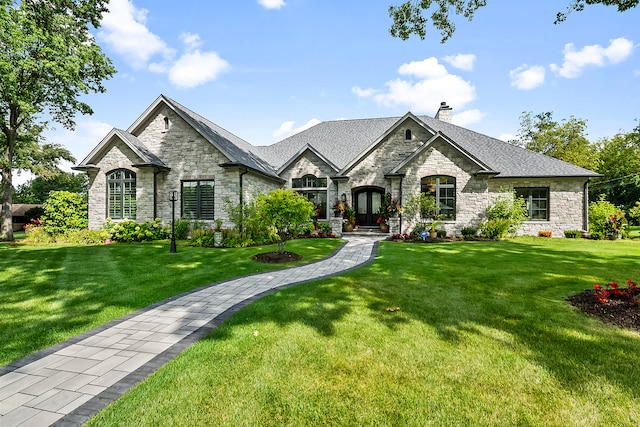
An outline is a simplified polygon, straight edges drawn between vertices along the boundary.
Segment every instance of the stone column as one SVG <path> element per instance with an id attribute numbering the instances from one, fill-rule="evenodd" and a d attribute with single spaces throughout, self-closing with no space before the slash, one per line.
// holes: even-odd
<path id="1" fill-rule="evenodd" d="M 389 231 L 391 235 L 398 234 L 400 234 L 400 218 L 396 216 L 397 217 L 392 217 L 388 219 L 389 227 Z"/>
<path id="2" fill-rule="evenodd" d="M 342 237 L 342 225 L 343 221 L 342 217 L 331 217 L 330 220 L 331 230 L 334 235 L 339 238 Z"/>

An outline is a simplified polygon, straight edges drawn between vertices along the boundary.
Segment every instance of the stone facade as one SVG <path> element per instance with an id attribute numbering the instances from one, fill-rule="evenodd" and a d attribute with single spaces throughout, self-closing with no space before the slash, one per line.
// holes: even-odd
<path id="1" fill-rule="evenodd" d="M 549 219 L 545 221 L 526 221 L 518 235 L 537 235 L 539 231 L 551 231 L 554 237 L 564 237 L 564 231 L 570 229 L 577 229 L 586 230 L 585 217 L 585 199 L 584 188 L 585 180 L 578 178 L 559 180 L 539 178 L 517 179 L 501 179 L 495 178 L 490 181 L 489 186 L 491 201 L 498 197 L 506 191 L 510 191 L 516 188 L 538 187 L 549 188 Z"/>
<path id="2" fill-rule="evenodd" d="M 487 175 L 476 175 L 480 168 L 464 155 L 442 139 L 435 140 L 403 169 L 405 175 L 402 186 L 403 199 L 407 200 L 411 195 L 418 194 L 421 189 L 421 179 L 428 176 L 439 175 L 451 176 L 455 178 L 456 205 L 455 220 L 445 221 L 441 228 L 446 229 L 448 234 L 460 234 L 461 228 L 469 226 L 477 226 L 489 203 Z M 417 218 L 403 218 L 403 232 L 410 230 L 417 224 Z"/>
<path id="3" fill-rule="evenodd" d="M 136 190 L 137 222 L 157 217 L 167 224 L 171 218 L 170 189 L 181 189 L 181 182 L 188 180 L 214 180 L 214 216 L 223 220 L 223 227 L 233 226 L 224 211 L 226 199 L 235 204 L 252 200 L 258 195 L 280 188 L 292 188 L 292 180 L 309 175 L 327 179 L 327 187 L 305 189 L 327 192 L 327 216 L 324 220 L 331 222 L 333 202 L 344 194 L 349 204 L 354 205 L 354 196 L 361 190 L 389 193 L 401 203 L 421 191 L 421 179 L 430 176 L 447 176 L 455 178 L 455 219 L 446 221 L 443 226 L 449 234 L 459 234 L 462 227 L 477 226 L 485 218 L 486 210 L 503 191 L 521 187 L 543 187 L 549 189 L 549 219 L 544 221 L 526 221 L 520 233 L 536 235 L 541 230 L 551 230 L 554 236 L 562 237 L 565 229 L 586 229 L 584 187 L 587 178 L 503 178 L 487 172 L 487 168 L 459 149 L 457 145 L 442 134 L 435 134 L 410 114 L 373 142 L 363 154 L 339 170 L 320 155 L 311 142 L 298 157 L 283 160 L 280 172 L 264 172 L 229 157 L 229 146 L 224 150 L 217 143 L 215 133 L 224 131 L 214 127 L 203 133 L 195 113 L 178 110 L 161 97 L 132 127 L 131 138 L 136 138 L 144 148 L 162 161 L 158 164 L 141 158 L 142 154 L 132 149 L 133 145 L 116 135 L 104 142 L 82 168 L 89 173 L 89 228 L 100 228 L 107 216 L 107 173 L 117 169 L 131 170 L 136 173 Z M 419 219 L 402 217 L 393 221 L 391 233 L 410 232 Z M 176 216 L 180 217 L 180 203 L 176 203 Z"/>

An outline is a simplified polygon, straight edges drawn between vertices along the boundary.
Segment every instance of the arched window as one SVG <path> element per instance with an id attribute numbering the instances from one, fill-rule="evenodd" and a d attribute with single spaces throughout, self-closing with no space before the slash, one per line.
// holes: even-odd
<path id="1" fill-rule="evenodd" d="M 169 130 L 170 124 L 169 118 L 168 117 L 164 117 L 164 130 Z"/>
<path id="2" fill-rule="evenodd" d="M 124 169 L 118 169 L 107 174 L 107 208 L 108 216 L 113 219 L 122 219 L 127 218 L 132 219 L 136 219 L 136 174 L 132 171 Z"/>
<path id="3" fill-rule="evenodd" d="M 435 198 L 438 206 L 438 218 L 446 220 L 455 220 L 456 202 L 456 181 L 455 177 L 440 175 L 434 175 L 432 176 L 428 176 L 421 179 L 421 192 L 427 195 Z"/>
<path id="4" fill-rule="evenodd" d="M 405 140 L 409 141 L 410 140 L 412 139 L 412 133 L 410 129 L 407 129 L 405 132 Z"/>

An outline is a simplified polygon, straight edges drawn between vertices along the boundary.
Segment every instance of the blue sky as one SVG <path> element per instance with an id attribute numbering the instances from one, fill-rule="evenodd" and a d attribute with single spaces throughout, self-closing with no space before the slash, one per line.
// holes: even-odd
<path id="1" fill-rule="evenodd" d="M 95 37 L 119 72 L 106 83 L 107 93 L 85 96 L 95 115 L 77 117 L 78 126 L 73 133 L 60 128 L 47 133 L 48 140 L 66 145 L 80 162 L 112 127 L 126 129 L 161 92 L 255 145 L 271 144 L 318 121 L 352 118 L 400 116 L 407 112 L 434 115 L 441 101 L 446 101 L 453 109 L 455 123 L 504 140 L 518 132 L 522 111 L 552 111 L 558 120 L 573 116 L 587 120 L 589 137 L 593 141 L 635 128 L 640 114 L 640 7 L 621 14 L 611 7 L 589 6 L 582 12 L 572 13 L 564 24 L 553 25 L 556 13 L 565 10 L 572 0 L 489 0 L 489 6 L 480 9 L 472 22 L 456 18 L 457 30 L 448 42 L 441 45 L 439 32 L 429 28 L 426 41 L 415 37 L 407 41 L 392 38 L 388 31 L 391 22 L 386 9 L 400 0 L 345 1 L 341 0 L 191 0 L 183 2 L 164 0 L 111 0 L 109 11 Z"/>

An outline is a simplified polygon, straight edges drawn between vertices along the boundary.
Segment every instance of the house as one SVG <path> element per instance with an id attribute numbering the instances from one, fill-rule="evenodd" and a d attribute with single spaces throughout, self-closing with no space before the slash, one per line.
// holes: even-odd
<path id="1" fill-rule="evenodd" d="M 22 231 L 25 225 L 29 223 L 29 220 L 26 216 L 27 211 L 34 208 L 42 208 L 43 204 L 13 204 L 11 209 L 12 213 L 12 231 Z"/>
<path id="2" fill-rule="evenodd" d="M 482 220 L 488 206 L 504 191 L 514 190 L 526 199 L 530 218 L 524 225 L 522 234 L 536 234 L 540 230 L 551 230 L 555 236 L 561 236 L 566 229 L 587 229 L 588 181 L 599 174 L 451 124 L 451 107 L 442 102 L 436 117 L 418 116 L 409 112 L 402 117 L 373 118 L 324 122 L 269 146 L 254 146 L 164 95 L 160 95 L 127 130 L 113 129 L 75 169 L 89 174 L 89 227 L 98 229 L 108 216 L 114 220 L 129 218 L 139 221 L 160 217 L 165 223 L 171 220 L 170 189 L 178 189 L 180 196 L 176 209 L 180 217 L 209 221 L 221 217 L 227 227 L 231 225 L 223 209 L 225 198 L 237 203 L 245 203 L 257 194 L 280 188 L 291 188 L 302 193 L 319 207 L 321 220 L 329 220 L 333 201 L 342 197 L 354 206 L 360 226 L 375 226 L 377 209 L 385 192 L 401 200 L 412 194 L 426 192 L 436 197 L 448 233 L 458 233 L 464 226 L 475 226 Z M 402 231 L 409 231 L 415 219 L 401 218 Z"/>

